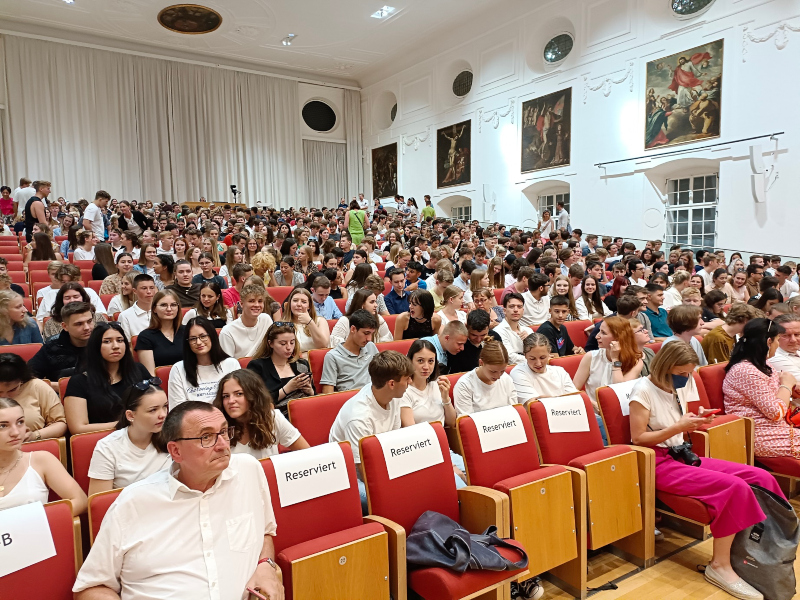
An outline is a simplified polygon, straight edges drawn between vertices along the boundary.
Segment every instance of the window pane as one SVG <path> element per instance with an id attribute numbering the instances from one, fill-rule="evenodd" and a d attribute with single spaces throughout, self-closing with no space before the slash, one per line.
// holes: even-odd
<path id="1" fill-rule="evenodd" d="M 703 216 L 704 212 L 703 209 L 693 209 L 692 212 L 692 220 L 695 221 L 703 221 Z"/>
<path id="2" fill-rule="evenodd" d="M 678 236 L 677 241 L 678 244 L 682 244 L 683 245 L 688 244 L 688 236 Z"/>
<path id="3" fill-rule="evenodd" d="M 687 223 L 688 221 L 689 210 L 680 210 L 678 211 L 677 212 L 678 218 L 678 222 L 681 223 Z"/>
<path id="4" fill-rule="evenodd" d="M 688 234 L 688 224 L 686 223 L 679 223 L 677 227 L 678 234 L 684 236 Z"/>
<path id="5" fill-rule="evenodd" d="M 703 240 L 702 236 L 693 236 L 691 242 L 693 246 L 702 246 L 703 242 Z"/>
<path id="6" fill-rule="evenodd" d="M 689 204 L 689 195 L 690 195 L 688 191 L 684 191 L 679 193 L 679 204 L 686 205 L 684 204 Z"/>
<path id="7" fill-rule="evenodd" d="M 711 234 L 715 233 L 715 223 L 712 221 L 706 221 L 703 225 L 703 229 L 705 234 Z"/>
<path id="8" fill-rule="evenodd" d="M 707 221 L 715 221 L 715 220 L 716 214 L 715 216 L 716 210 L 713 208 L 706 208 L 704 211 L 704 219 Z"/>
<path id="9" fill-rule="evenodd" d="M 716 200 L 717 196 L 715 187 L 710 189 L 707 189 L 705 193 L 705 198 L 706 202 L 712 203 L 717 201 Z"/>
<path id="10" fill-rule="evenodd" d="M 689 189 L 689 184 L 690 180 L 688 178 L 686 179 L 680 179 L 678 183 L 680 192 L 681 191 L 688 191 Z"/>
<path id="11" fill-rule="evenodd" d="M 710 175 L 706 177 L 706 188 L 710 188 L 715 189 L 717 186 L 717 180 L 716 175 Z"/>
<path id="12" fill-rule="evenodd" d="M 678 191 L 678 180 L 669 180 L 668 185 L 668 190 L 671 194 Z"/>
<path id="13" fill-rule="evenodd" d="M 670 193 L 668 197 L 668 201 L 669 205 L 676 205 L 678 201 L 678 196 L 677 192 L 673 193 Z"/>
<path id="14" fill-rule="evenodd" d="M 704 177 L 695 177 L 693 180 L 693 189 L 696 190 L 702 190 L 704 187 Z"/>
<path id="15" fill-rule="evenodd" d="M 705 239 L 705 245 L 708 247 L 714 247 L 715 243 L 715 238 L 712 234 L 712 236 L 706 236 Z"/>
<path id="16" fill-rule="evenodd" d="M 693 200 L 692 198 L 693 203 L 702 203 L 705 201 L 703 191 L 701 190 L 696 190 L 692 192 L 693 196 Z"/>
<path id="17" fill-rule="evenodd" d="M 703 232 L 703 224 L 704 223 L 696 221 L 692 222 L 692 233 L 695 234 L 702 234 Z"/>

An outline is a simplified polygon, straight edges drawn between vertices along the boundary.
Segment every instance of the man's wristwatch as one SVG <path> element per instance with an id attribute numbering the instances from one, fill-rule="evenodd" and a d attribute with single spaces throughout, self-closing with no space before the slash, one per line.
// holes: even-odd
<path id="1" fill-rule="evenodd" d="M 260 559 L 257 564 L 257 566 L 262 564 L 263 563 L 267 563 L 277 571 L 278 571 L 278 567 L 277 565 L 272 558 L 267 557 L 267 558 Z"/>

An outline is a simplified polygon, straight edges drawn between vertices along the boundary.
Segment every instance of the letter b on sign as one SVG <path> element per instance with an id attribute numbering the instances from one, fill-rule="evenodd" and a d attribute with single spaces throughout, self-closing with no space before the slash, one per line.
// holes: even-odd
<path id="1" fill-rule="evenodd" d="M 11 544 L 12 542 L 11 534 L 5 533 L 0 536 L 0 538 L 3 546 L 7 546 Z"/>

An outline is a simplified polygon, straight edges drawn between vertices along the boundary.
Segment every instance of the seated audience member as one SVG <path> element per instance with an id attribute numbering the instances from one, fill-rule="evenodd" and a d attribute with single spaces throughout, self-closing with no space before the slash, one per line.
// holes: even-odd
<path id="1" fill-rule="evenodd" d="M 446 288 L 443 293 L 443 298 L 442 309 L 437 313 L 440 317 L 442 322 L 443 327 L 446 323 L 453 320 L 458 320 L 465 324 L 467 314 L 463 309 L 464 291 L 455 285 L 451 285 Z"/>
<path id="2" fill-rule="evenodd" d="M 793 314 L 785 314 L 779 316 L 774 319 L 774 323 L 784 328 L 784 332 L 779 335 L 777 339 L 778 345 L 773 356 L 768 361 L 769 366 L 778 371 L 785 371 L 790 373 L 794 376 L 796 380 L 800 381 L 800 316 Z"/>
<path id="3" fill-rule="evenodd" d="M 360 464 L 359 441 L 365 437 L 394 430 L 401 428 L 401 407 L 399 399 L 403 397 L 414 374 L 414 369 L 409 359 L 396 351 L 389 350 L 376 354 L 369 363 L 367 371 L 369 380 L 356 395 L 347 400 L 340 410 L 330 430 L 329 442 L 349 441 L 356 464 Z M 361 497 L 362 511 L 366 514 L 367 506 L 366 490 L 361 475 L 361 470 L 357 469 L 358 484 Z"/>
<path id="4" fill-rule="evenodd" d="M 70 500 L 73 517 L 85 513 L 87 506 L 87 498 L 78 484 L 68 473 L 60 461 L 48 451 L 22 452 L 22 446 L 27 434 L 26 418 L 22 407 L 13 399 L 0 396 L 0 464 L 3 468 L 2 491 L 0 498 L 0 510 L 16 507 L 37 502 L 44 504 L 48 502 L 50 490 L 56 493 L 60 498 Z"/>
<path id="5" fill-rule="evenodd" d="M 703 350 L 707 360 L 711 364 L 728 361 L 737 337 L 741 334 L 744 327 L 750 320 L 763 315 L 760 311 L 745 303 L 737 302 L 731 308 L 723 324 L 716 327 L 704 335 L 701 344 Z"/>
<path id="6" fill-rule="evenodd" d="M 724 307 L 726 303 L 726 298 L 725 293 L 720 290 L 713 289 L 705 294 L 701 308 L 703 321 L 710 327 L 715 327 L 723 323 L 725 316 Z"/>
<path id="7" fill-rule="evenodd" d="M 409 304 L 408 312 L 399 314 L 395 323 L 394 340 L 413 339 L 432 336 L 435 332 L 440 330 L 441 318 L 435 311 L 433 296 L 426 289 L 417 289 L 409 294 L 408 298 Z"/>
<path id="8" fill-rule="evenodd" d="M 331 284 L 330 293 L 330 297 L 334 300 L 341 299 L 348 300 L 348 290 L 343 284 L 343 275 L 341 269 L 335 267 L 326 269 L 323 273 L 329 280 Z"/>
<path id="9" fill-rule="evenodd" d="M 671 284 L 665 291 L 664 294 L 663 308 L 669 312 L 673 307 L 683 304 L 682 293 L 688 286 L 691 275 L 685 271 L 684 271 L 674 273 Z"/>
<path id="10" fill-rule="evenodd" d="M 466 320 L 467 334 L 467 339 L 461 351 L 455 354 L 447 353 L 448 366 L 451 373 L 459 373 L 471 371 L 479 366 L 479 359 L 483 346 L 483 342 L 488 334 L 500 342 L 500 336 L 494 332 L 490 333 L 489 318 L 485 312 L 476 310 L 469 313 Z"/>
<path id="11" fill-rule="evenodd" d="M 412 292 L 406 291 L 406 282 L 405 275 L 401 270 L 397 269 L 392 271 L 390 279 L 392 288 L 387 295 L 383 297 L 390 315 L 400 314 L 409 311 L 409 299 Z"/>
<path id="12" fill-rule="evenodd" d="M 138 263 L 134 265 L 133 269 L 138 272 L 143 274 L 147 274 L 154 278 L 154 282 L 159 279 L 155 271 L 155 266 L 158 262 L 157 248 L 154 244 L 144 243 L 141 249 Z"/>
<path id="13" fill-rule="evenodd" d="M 124 392 L 121 399 L 123 411 L 115 431 L 98 441 L 93 452 L 88 472 L 89 480 L 89 495 L 126 487 L 151 475 L 156 472 L 171 466 L 172 461 L 161 436 L 162 427 L 168 411 L 168 403 L 167 396 L 160 387 L 156 387 L 149 382 L 144 381 L 135 383 Z"/>
<path id="14" fill-rule="evenodd" d="M 705 366 L 708 364 L 700 341 L 694 337 L 702 332 L 702 324 L 701 311 L 696 307 L 687 305 L 675 306 L 669 313 L 668 320 L 668 325 L 674 334 L 663 341 L 662 346 L 669 343 L 679 340 L 689 344 L 698 356 L 698 366 Z"/>
<path id="15" fill-rule="evenodd" d="M 655 356 L 654 350 L 646 346 L 650 343 L 649 335 L 646 329 L 637 318 L 629 318 L 628 321 L 631 327 L 637 347 L 638 351 L 642 353 L 642 358 L 643 366 L 640 376 L 643 377 L 649 375 L 651 362 Z"/>
<path id="16" fill-rule="evenodd" d="M 301 358 L 301 351 L 297 342 L 294 323 L 276 321 L 269 329 L 262 343 L 246 367 L 258 374 L 264 382 L 275 407 L 288 417 L 288 400 L 315 395 L 315 391 L 308 362 Z"/>
<path id="17" fill-rule="evenodd" d="M 274 278 L 277 286 L 289 286 L 294 287 L 301 284 L 306 280 L 303 274 L 295 270 L 295 260 L 292 256 L 286 255 L 281 258 L 279 269 L 275 271 Z"/>
<path id="18" fill-rule="evenodd" d="M 65 304 L 76 302 L 90 302 L 89 296 L 83 286 L 76 282 L 68 282 L 63 285 L 56 296 L 55 301 L 51 310 L 51 318 L 44 323 L 43 332 L 44 339 L 48 339 L 58 334 L 63 330 L 61 312 Z M 107 315 L 94 312 L 94 324 L 108 321 Z"/>
<path id="19" fill-rule="evenodd" d="M 408 263 L 406 270 L 406 278 L 405 287 L 406 291 L 411 292 L 418 290 L 424 290 L 428 288 L 425 281 L 421 279 L 424 268 L 421 262 L 413 261 Z"/>
<path id="20" fill-rule="evenodd" d="M 121 397 L 128 388 L 135 383 L 151 379 L 151 375 L 144 366 L 134 361 L 130 345 L 119 324 L 115 322 L 98 324 L 92 333 L 86 349 L 85 366 L 82 371 L 70 376 L 64 396 L 64 405 L 67 424 L 71 434 L 84 433 L 114 428 L 122 411 Z"/>
<path id="21" fill-rule="evenodd" d="M 566 370 L 558 366 L 550 365 L 551 355 L 550 339 L 540 333 L 533 333 L 525 338 L 523 345 L 523 354 L 526 362 L 515 366 L 510 373 L 511 378 L 516 390 L 517 403 L 522 404 L 541 397 L 553 397 L 578 392 Z"/>
<path id="22" fill-rule="evenodd" d="M 578 320 L 590 320 L 602 318 L 612 315 L 612 311 L 603 303 L 599 289 L 598 281 L 593 276 L 587 276 L 583 278 L 581 285 L 581 294 L 575 301 L 578 316 Z"/>
<path id="23" fill-rule="evenodd" d="M 227 355 L 221 346 L 216 330 L 211 322 L 204 317 L 195 317 L 188 322 L 176 336 L 176 342 L 180 345 L 182 360 L 175 362 L 170 371 L 168 384 L 170 409 L 181 403 L 190 400 L 212 402 L 217 392 L 218 383 L 224 375 L 240 368 L 239 361 Z"/>
<path id="24" fill-rule="evenodd" d="M 129 308 L 137 301 L 134 292 L 134 278 L 140 274 L 135 271 L 131 271 L 122 277 L 120 285 L 120 292 L 111 299 L 108 305 L 107 314 L 116 318 L 118 314 Z"/>
<path id="25" fill-rule="evenodd" d="M 550 319 L 537 328 L 537 332 L 543 335 L 550 341 L 551 351 L 554 357 L 585 353 L 583 349 L 574 345 L 564 324 L 567 319 L 569 311 L 569 297 L 561 295 L 551 297 L 549 310 L 550 314 Z M 521 361 L 515 364 L 521 364 Z"/>
<path id="26" fill-rule="evenodd" d="M 503 299 L 503 304 L 505 315 L 505 320 L 499 325 L 493 329 L 494 334 L 498 335 L 508 352 L 508 357 L 511 364 L 521 364 L 525 360 L 522 352 L 523 340 L 533 332 L 531 328 L 520 325 L 520 321 L 522 317 L 524 309 L 524 301 L 521 294 L 514 292 L 506 295 Z"/>
<path id="27" fill-rule="evenodd" d="M 201 284 L 199 300 L 195 307 L 187 311 L 182 318 L 182 322 L 184 326 L 192 319 L 199 316 L 204 317 L 210 321 L 215 329 L 222 329 L 227 323 L 231 321 L 231 311 L 225 307 L 222 293 L 218 285 L 213 282 L 205 282 Z"/>
<path id="28" fill-rule="evenodd" d="M 330 347 L 334 347 L 343 342 L 349 334 L 350 328 L 349 317 L 358 310 L 362 309 L 366 310 L 375 316 L 378 324 L 374 334 L 374 343 L 381 343 L 393 341 L 394 337 L 386 322 L 378 312 L 378 305 L 375 292 L 367 288 L 363 288 L 358 290 L 352 295 L 345 315 L 340 318 L 330 334 L 329 343 Z M 324 326 L 328 327 L 327 322 Z"/>
<path id="29" fill-rule="evenodd" d="M 656 341 L 661 341 L 671 336 L 673 332 L 669 327 L 667 321 L 668 312 L 661 306 L 663 304 L 664 290 L 659 286 L 655 284 L 648 284 L 644 286 L 647 293 L 647 306 L 644 312 L 650 320 L 653 336 Z"/>
<path id="30" fill-rule="evenodd" d="M 448 362 L 450 356 L 456 355 L 464 350 L 465 345 L 468 339 L 468 331 L 466 326 L 459 321 L 451 321 L 437 334 L 429 337 L 421 338 L 430 342 L 436 350 L 439 367 L 442 374 L 447 374 L 456 371 L 451 371 Z"/>
<path id="31" fill-rule="evenodd" d="M 784 302 L 784 299 L 778 290 L 774 288 L 768 288 L 762 292 L 760 296 L 755 299 L 751 298 L 749 304 L 767 314 L 774 305 Z"/>
<path id="32" fill-rule="evenodd" d="M 697 499 L 707 505 L 712 519 L 710 526 L 714 541 L 711 560 L 705 569 L 705 579 L 737 598 L 759 599 L 763 596 L 733 572 L 730 561 L 730 549 L 736 533 L 764 520 L 765 516 L 749 484 L 756 484 L 784 498 L 775 479 L 765 470 L 750 466 L 711 458 L 703 457 L 698 466 L 693 466 L 670 454 L 670 450 L 684 444 L 686 434 L 714 421 L 712 415 L 705 415 L 703 408 L 698 416 L 688 411 L 688 397 L 681 393 L 695 383 L 692 374 L 699 361 L 690 346 L 682 342 L 674 342 L 661 349 L 651 365 L 651 374 L 637 382 L 630 396 L 630 425 L 633 444 L 653 448 L 656 454 L 655 479 L 656 490 Z"/>
<path id="33" fill-rule="evenodd" d="M 342 315 L 334 300 L 331 296 L 331 282 L 324 274 L 318 274 L 313 277 L 310 289 L 314 309 L 317 315 L 327 320 L 339 319 Z"/>
<path id="34" fill-rule="evenodd" d="M 405 393 L 399 402 L 401 426 L 406 427 L 419 423 L 436 421 L 448 427 L 455 427 L 456 413 L 449 395 L 451 385 L 448 377 L 439 375 L 435 348 L 426 340 L 416 340 L 410 347 L 407 355 L 413 364 L 414 374 Z M 463 458 L 451 450 L 450 455 L 456 477 L 457 489 L 466 486 L 465 464 Z"/>
<path id="35" fill-rule="evenodd" d="M 617 310 L 617 304 L 618 300 L 625 292 L 630 283 L 627 278 L 623 276 L 614 277 L 609 293 L 603 299 L 604 303 L 614 312 Z"/>
<path id="36" fill-rule="evenodd" d="M 32 358 L 28 362 L 28 366 L 35 377 L 56 382 L 62 377 L 70 377 L 78 367 L 82 367 L 85 356 L 85 349 L 93 330 L 95 326 L 93 305 L 83 302 L 73 302 L 63 307 L 61 311 L 62 323 L 62 330 L 59 335 L 48 339 Z"/>
<path id="37" fill-rule="evenodd" d="M 383 279 L 377 275 L 368 275 L 365 280 L 364 284 L 358 288 L 352 288 L 349 296 L 346 302 L 345 310 L 349 312 L 354 293 L 359 289 L 367 289 L 372 291 L 376 297 L 377 304 L 376 309 L 377 314 L 384 317 L 390 314 L 386 306 L 383 293 L 385 286 Z"/>
<path id="38" fill-rule="evenodd" d="M 225 325 L 219 335 L 220 343 L 226 354 L 237 359 L 253 355 L 261 343 L 266 332 L 273 322 L 272 318 L 264 313 L 265 295 L 265 289 L 257 285 L 247 285 L 242 288 L 241 295 L 241 314 L 239 318 Z"/>
<path id="39" fill-rule="evenodd" d="M 595 409 L 595 414 L 605 445 L 607 444 L 606 432 L 600 416 L 596 398 L 596 390 L 600 387 L 640 378 L 643 367 L 642 354 L 639 349 L 627 319 L 618 316 L 606 318 L 602 323 L 597 338 L 599 348 L 589 352 L 582 358 L 573 381 L 578 390 L 585 389 Z"/>
<path id="40" fill-rule="evenodd" d="M 51 273 L 51 286 L 40 289 L 37 295 L 37 301 L 40 296 L 41 298 L 36 314 L 36 319 L 40 324 L 43 323 L 45 317 L 49 317 L 58 292 L 65 282 L 80 282 L 81 278 L 81 273 L 79 268 L 71 264 L 60 264 L 53 274 L 48 267 L 48 273 Z M 97 294 L 93 289 L 89 288 L 85 290 L 96 313 L 106 314 L 106 308 Z"/>
<path id="41" fill-rule="evenodd" d="M 53 388 L 41 379 L 34 378 L 23 358 L 16 354 L 8 353 L 0 353 L 0 397 L 10 398 L 16 401 L 23 408 L 27 430 L 23 440 L 24 442 L 63 437 L 67 431 L 66 419 L 63 406 Z"/>
<path id="42" fill-rule="evenodd" d="M 237 316 L 236 309 L 240 302 L 240 293 L 247 280 L 253 272 L 252 266 L 245 263 L 237 263 L 231 270 L 231 278 L 232 282 L 230 287 L 222 290 L 223 299 L 226 307 L 233 309 L 231 312 L 233 317 Z"/>
<path id="43" fill-rule="evenodd" d="M 528 290 L 522 294 L 524 302 L 524 309 L 523 316 L 520 321 L 520 325 L 528 327 L 537 326 L 537 327 L 549 319 L 550 296 L 548 294 L 549 281 L 547 277 L 540 273 L 535 273 L 528 278 Z"/>
<path id="44" fill-rule="evenodd" d="M 617 311 L 610 316 L 619 316 L 628 319 L 636 319 L 643 326 L 648 338 L 647 343 L 651 342 L 650 336 L 645 326 L 638 318 L 639 311 L 641 310 L 641 304 L 636 295 L 630 294 L 623 294 L 617 303 Z M 588 335 L 587 343 L 584 348 L 586 352 L 598 349 L 596 338 L 601 322 L 597 322 L 593 326 L 591 331 Z"/>
<path id="45" fill-rule="evenodd" d="M 165 290 L 157 293 L 153 299 L 150 323 L 148 327 L 139 333 L 135 348 L 139 362 L 147 368 L 151 375 L 155 375 L 156 368 L 163 366 L 173 365 L 181 359 L 184 329 L 181 320 L 180 300 L 172 290 Z"/>
<path id="46" fill-rule="evenodd" d="M 153 298 L 156 293 L 156 287 L 152 277 L 145 274 L 139 274 L 134 279 L 134 294 L 136 301 L 132 306 L 119 314 L 117 320 L 120 324 L 129 340 L 138 335 L 150 326 Z"/>
<path id="47" fill-rule="evenodd" d="M 493 290 L 487 287 L 476 290 L 472 292 L 473 296 L 473 310 L 470 312 L 478 311 L 485 312 L 489 318 L 490 328 L 493 329 L 505 319 L 504 309 L 497 305 Z"/>
<path id="48" fill-rule="evenodd" d="M 198 260 L 198 263 L 202 271 L 198 274 L 193 276 L 191 280 L 191 284 L 215 283 L 222 289 L 226 289 L 228 286 L 227 279 L 216 274 L 214 270 L 214 258 L 212 254 L 206 252 L 202 252 Z"/>
<path id="49" fill-rule="evenodd" d="M 432 295 L 434 300 L 435 310 L 438 311 L 442 308 L 443 302 L 443 294 L 445 289 L 454 282 L 454 277 L 452 271 L 448 269 L 439 269 L 433 276 L 435 285 L 428 285 L 427 288 Z"/>
<path id="50" fill-rule="evenodd" d="M 719 291 L 725 294 L 725 304 L 733 304 L 735 297 L 734 291 L 729 282 L 729 274 L 726 268 L 717 268 L 713 274 L 712 286 L 707 288 L 710 291 Z"/>
<path id="51" fill-rule="evenodd" d="M 251 456 L 232 456 L 229 441 L 231 436 L 225 416 L 217 409 L 205 402 L 185 402 L 169 412 L 160 432 L 175 465 L 146 478 L 147 483 L 128 487 L 108 511 L 90 552 L 79 573 L 73 589 L 76 600 L 87 600 L 100 597 L 163 597 L 165 590 L 179 590 L 182 598 L 208 597 L 210 589 L 217 589 L 220 598 L 239 598 L 248 587 L 272 598 L 283 598 L 283 589 L 276 571 L 264 558 L 274 559 L 273 539 L 276 527 L 268 485 L 261 465 Z M 207 548 L 198 542 L 205 534 L 216 540 L 225 540 L 228 534 L 227 523 L 248 523 L 247 527 L 238 527 L 236 544 L 214 543 L 214 565 L 226 565 L 217 572 L 209 574 L 206 568 Z M 210 531 L 205 533 L 197 516 L 199 498 L 208 498 L 207 517 Z M 160 567 L 153 572 L 152 564 Z"/>
<path id="52" fill-rule="evenodd" d="M 285 310 L 284 319 L 294 324 L 296 329 L 297 343 L 303 356 L 307 356 L 308 350 L 328 348 L 330 342 L 331 332 L 328 324 L 324 317 L 317 315 L 313 305 L 313 299 L 310 291 L 300 288 L 296 288 L 290 294 L 285 303 Z"/>
<path id="53" fill-rule="evenodd" d="M 231 439 L 231 453 L 236 454 L 248 453 L 258 459 L 278 455 L 278 444 L 291 451 L 305 449 L 310 447 L 308 443 L 280 410 L 275 408 L 272 398 L 262 380 L 254 371 L 239 369 L 226 374 L 221 380 L 213 403 L 215 407 L 222 411 L 228 423 L 229 430 L 234 430 Z"/>
<path id="54" fill-rule="evenodd" d="M 174 283 L 166 288 L 174 292 L 178 298 L 181 307 L 194 307 L 197 303 L 199 299 L 200 287 L 200 283 L 194 283 L 192 279 L 193 276 L 192 265 L 188 260 L 179 260 L 175 262 L 175 279 Z"/>
<path id="55" fill-rule="evenodd" d="M 557 275 L 554 279 L 553 283 L 550 287 L 549 294 L 551 301 L 554 296 L 564 296 L 568 301 L 568 312 L 565 321 L 569 321 L 578 320 L 577 308 L 575 304 L 574 293 L 569 277 L 562 275 Z"/>
<path id="56" fill-rule="evenodd" d="M 534 273 L 533 267 L 523 266 L 518 271 L 516 280 L 506 287 L 503 290 L 501 294 L 501 302 L 503 302 L 506 296 L 511 293 L 515 293 L 521 295 L 528 291 L 528 280 Z M 503 305 L 505 309 L 505 304 L 503 304 Z"/>
<path id="57" fill-rule="evenodd" d="M 469 414 L 503 406 L 517 404 L 517 396 L 512 378 L 504 371 L 509 363 L 509 354 L 503 344 L 488 336 L 483 343 L 478 367 L 460 377 L 453 388 L 454 407 L 458 416 Z"/>
<path id="58" fill-rule="evenodd" d="M 8 260 L 5 258 L 0 256 L 0 275 L 8 275 Z M 17 284 L 10 281 L 10 275 L 9 278 L 9 289 L 15 292 L 21 296 L 25 296 L 22 287 Z"/>
<path id="59" fill-rule="evenodd" d="M 723 382 L 723 390 L 726 413 L 752 418 L 755 424 L 755 457 L 776 457 L 785 456 L 800 459 L 800 449 L 794 441 L 794 429 L 784 418 L 792 402 L 792 397 L 797 381 L 791 371 L 776 371 L 766 362 L 770 346 L 774 339 L 786 331 L 782 325 L 763 318 L 755 318 L 746 324 L 740 338 L 735 344 L 728 363 L 725 368 L 727 373 Z"/>
<path id="60" fill-rule="evenodd" d="M 0 294 L 0 345 L 43 343 L 43 339 L 37 323 L 28 313 L 21 296 L 10 290 L 2 290 Z"/>
<path id="61" fill-rule="evenodd" d="M 322 393 L 359 389 L 369 383 L 368 376 L 365 367 L 378 352 L 377 348 L 373 342 L 378 326 L 379 317 L 368 310 L 358 309 L 342 319 L 347 319 L 349 330 L 347 337 L 325 355 L 320 383 L 322 387 Z"/>

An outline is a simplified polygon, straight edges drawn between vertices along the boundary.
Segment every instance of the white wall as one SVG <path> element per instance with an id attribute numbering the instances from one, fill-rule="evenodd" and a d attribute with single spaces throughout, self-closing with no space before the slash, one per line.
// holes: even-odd
<path id="1" fill-rule="evenodd" d="M 796 109 L 800 83 L 795 75 L 800 53 L 800 20 L 800 1 L 718 0 L 703 14 L 684 21 L 672 16 L 668 0 L 560 0 L 518 14 L 534 4 L 512 3 L 450 34 L 448 51 L 407 58 L 407 67 L 369 84 L 362 92 L 362 123 L 365 151 L 394 141 L 398 142 L 399 193 L 418 198 L 430 193 L 439 212 L 448 215 L 455 196 L 471 198 L 473 218 L 516 225 L 537 217 L 530 200 L 551 189 L 570 187 L 573 224 L 585 231 L 643 239 L 664 237 L 665 178 L 718 172 L 720 177 L 717 247 L 797 256 L 796 235 L 800 206 L 795 193 L 800 187 L 800 123 Z M 725 42 L 722 101 L 722 134 L 719 139 L 644 152 L 644 78 L 646 62 L 722 38 Z M 571 86 L 573 90 L 571 165 L 527 174 L 520 174 L 520 114 L 523 101 Z M 435 129 L 472 118 L 472 184 L 437 191 L 435 179 Z M 765 204 L 755 204 L 751 190 L 749 152 L 751 143 L 761 144 L 765 164 L 775 164 L 777 176 Z M 567 60 L 548 71 L 541 56 L 545 42 L 562 31 L 574 34 L 576 44 Z M 454 75 L 467 65 L 474 73 L 473 91 L 459 102 L 449 89 Z M 692 150 L 670 158 L 646 158 L 597 168 L 595 163 L 677 150 Z M 738 139 L 785 130 L 777 141 L 731 142 Z M 385 115 L 396 99 L 398 116 L 392 124 Z M 700 152 L 695 148 L 720 142 L 726 143 Z M 431 45 L 444 47 L 441 38 Z"/>

